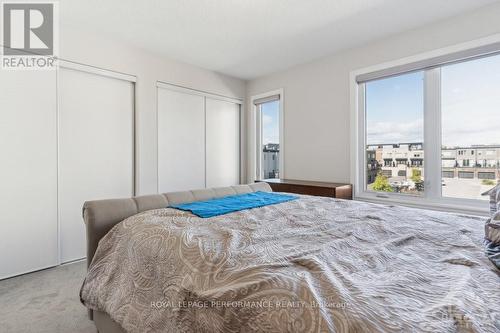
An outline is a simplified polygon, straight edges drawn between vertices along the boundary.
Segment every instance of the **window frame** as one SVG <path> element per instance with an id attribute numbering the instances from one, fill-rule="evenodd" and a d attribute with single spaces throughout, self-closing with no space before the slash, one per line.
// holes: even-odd
<path id="1" fill-rule="evenodd" d="M 259 106 L 254 104 L 255 100 L 266 98 L 277 95 L 279 95 L 279 142 L 280 147 L 279 152 L 279 170 L 280 178 L 284 178 L 285 171 L 284 164 L 284 92 L 283 87 L 275 90 L 269 91 L 251 96 L 250 105 L 252 111 L 250 115 L 251 128 L 249 132 L 254 134 L 249 135 L 250 140 L 249 145 L 250 158 L 249 159 L 250 166 L 249 167 L 250 182 L 254 182 L 256 180 L 262 180 L 262 155 L 263 157 L 262 148 L 262 120 Z"/>
<path id="2" fill-rule="evenodd" d="M 447 64 L 442 64 L 424 69 L 414 70 L 424 72 L 424 141 L 423 145 L 425 160 L 425 190 L 422 195 L 418 195 L 369 191 L 366 188 L 366 117 L 365 113 L 366 107 L 365 97 L 366 93 L 365 83 L 358 83 L 356 78 L 370 73 L 386 71 L 409 64 L 447 55 L 458 52 L 472 50 L 500 42 L 500 34 L 493 36 L 401 59 L 353 71 L 350 74 L 351 124 L 351 181 L 353 185 L 353 197 L 357 200 L 381 203 L 394 203 L 414 207 L 471 214 L 484 216 L 488 216 L 488 201 L 473 199 L 443 197 L 441 193 L 442 168 L 441 153 L 441 143 L 442 139 L 441 126 L 441 67 Z M 492 54 L 476 54 L 475 56 L 462 60 L 465 61 Z M 384 76 L 384 78 L 404 74 L 409 72 L 403 72 Z"/>

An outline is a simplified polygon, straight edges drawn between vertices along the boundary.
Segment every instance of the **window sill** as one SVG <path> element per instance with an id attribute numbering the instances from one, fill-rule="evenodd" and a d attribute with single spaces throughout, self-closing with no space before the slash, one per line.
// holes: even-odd
<path id="1" fill-rule="evenodd" d="M 384 204 L 400 205 L 409 207 L 440 211 L 453 213 L 457 213 L 485 217 L 489 217 L 488 202 L 475 202 L 475 200 L 459 199 L 452 199 L 444 198 L 440 201 L 433 200 L 416 196 L 411 196 L 405 197 L 401 195 L 388 195 L 388 197 L 379 197 L 374 193 L 363 192 L 354 196 L 353 200 Z"/>

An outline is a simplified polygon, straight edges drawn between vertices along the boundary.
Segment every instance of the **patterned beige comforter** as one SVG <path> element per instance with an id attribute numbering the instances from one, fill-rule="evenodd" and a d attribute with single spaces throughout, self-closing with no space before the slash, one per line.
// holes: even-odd
<path id="1" fill-rule="evenodd" d="M 301 196 L 300 200 L 204 219 L 198 218 L 189 213 L 170 209 L 148 211 L 129 218 L 115 226 L 101 241 L 81 291 L 81 299 L 87 307 L 106 312 L 129 332 L 431 332 L 500 332 L 500 274 L 483 254 L 484 220 L 480 218 L 308 196 Z"/>

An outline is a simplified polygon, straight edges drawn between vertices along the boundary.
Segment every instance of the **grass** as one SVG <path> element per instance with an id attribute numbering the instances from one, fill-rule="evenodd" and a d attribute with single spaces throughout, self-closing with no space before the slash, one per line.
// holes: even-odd
<path id="1" fill-rule="evenodd" d="M 495 185 L 495 181 L 490 179 L 483 179 L 481 183 L 484 185 Z"/>

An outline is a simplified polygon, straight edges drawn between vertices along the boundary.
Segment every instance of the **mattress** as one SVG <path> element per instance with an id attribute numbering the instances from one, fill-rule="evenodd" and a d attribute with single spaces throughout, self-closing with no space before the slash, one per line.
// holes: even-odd
<path id="1" fill-rule="evenodd" d="M 298 200 L 203 219 L 186 212 L 170 208 L 151 210 L 130 217 L 115 226 L 101 240 L 81 290 L 81 301 L 91 309 L 106 313 L 128 332 L 443 332 L 498 332 L 500 328 L 500 273 L 485 256 L 482 242 L 484 234 L 484 218 L 320 197 L 300 196 Z"/>

